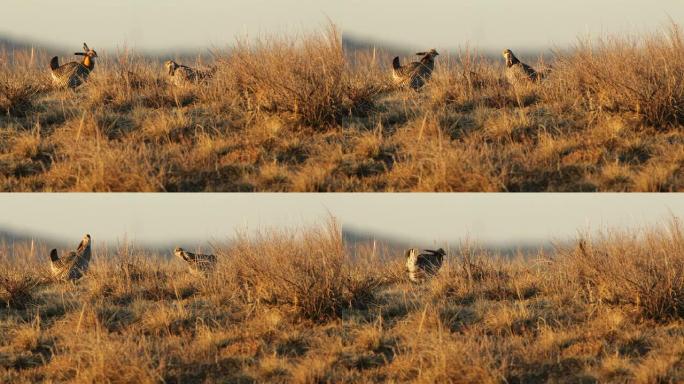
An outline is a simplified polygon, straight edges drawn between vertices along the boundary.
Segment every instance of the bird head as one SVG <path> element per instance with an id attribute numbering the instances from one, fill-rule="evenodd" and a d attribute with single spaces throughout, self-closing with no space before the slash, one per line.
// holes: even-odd
<path id="1" fill-rule="evenodd" d="M 167 69 L 168 75 L 173 76 L 173 75 L 175 71 L 179 66 L 176 62 L 172 60 L 169 60 L 164 63 L 165 68 Z"/>
<path id="2" fill-rule="evenodd" d="M 90 58 L 94 58 L 98 57 L 98 56 L 95 50 L 89 48 L 85 42 L 84 41 L 83 48 L 83 52 L 77 52 L 73 55 L 86 56 Z"/>
<path id="3" fill-rule="evenodd" d="M 415 54 L 418 56 L 424 56 L 428 57 L 433 58 L 439 55 L 439 53 L 433 48 L 428 51 L 424 52 L 419 52 Z"/>
<path id="4" fill-rule="evenodd" d="M 518 60 L 517 58 L 510 49 L 505 49 L 502 54 L 505 59 L 508 66 L 510 66 L 518 62 Z"/>

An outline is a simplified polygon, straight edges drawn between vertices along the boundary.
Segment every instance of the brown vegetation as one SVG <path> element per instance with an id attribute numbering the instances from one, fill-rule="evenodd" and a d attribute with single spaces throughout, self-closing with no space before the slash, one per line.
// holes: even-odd
<path id="1" fill-rule="evenodd" d="M 44 85 L 50 83 L 47 58 L 16 52 L 0 71 L 0 189 L 7 191 L 632 191 L 671 191 L 684 189 L 684 44 L 681 32 L 674 26 L 669 34 L 581 43 L 568 52 L 554 55 L 548 77 L 541 83 L 512 87 L 505 81 L 503 60 L 491 61 L 469 50 L 440 56 L 432 81 L 420 92 L 397 90 L 391 84 L 391 54 L 375 52 L 345 52 L 337 31 L 294 38 L 267 38 L 254 42 L 243 41 L 215 61 L 217 72 L 210 81 L 178 88 L 167 83 L 160 63 L 123 55 L 115 61 L 103 55 L 87 84 L 74 91 L 53 90 Z"/>
<path id="2" fill-rule="evenodd" d="M 335 224 L 313 230 L 265 232 L 255 236 L 237 236 L 232 243 L 215 249 L 220 260 L 216 272 L 206 277 L 192 276 L 178 260 L 143 254 L 132 249 L 96 252 L 89 275 L 74 284 L 44 281 L 47 254 L 17 245 L 0 249 L 0 381 L 7 382 L 335 382 L 470 382 L 474 383 L 599 382 L 681 382 L 684 378 L 684 233 L 676 222 L 670 226 L 641 232 L 608 233 L 531 258 L 503 259 L 466 246 L 451 251 L 438 276 L 420 285 L 408 282 L 400 254 L 372 247 L 345 245 Z M 20 281 L 43 281 L 26 285 Z"/>

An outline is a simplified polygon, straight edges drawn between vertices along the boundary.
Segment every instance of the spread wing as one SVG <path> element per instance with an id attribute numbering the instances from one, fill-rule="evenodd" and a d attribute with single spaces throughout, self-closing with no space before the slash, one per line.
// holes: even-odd
<path id="1" fill-rule="evenodd" d="M 52 261 L 53 266 L 58 269 L 64 269 L 71 268 L 77 260 L 77 254 L 73 250 L 56 261 Z M 56 256 L 56 250 L 53 250 Z"/>
<path id="2" fill-rule="evenodd" d="M 430 271 L 434 273 L 442 266 L 443 256 L 440 252 L 431 250 L 425 250 L 420 254 L 419 259 L 419 264 L 421 268 Z"/>
<path id="3" fill-rule="evenodd" d="M 77 251 L 76 252 L 80 254 L 81 253 L 83 252 L 85 245 L 83 240 L 81 240 L 77 247 Z"/>
<path id="4" fill-rule="evenodd" d="M 416 249 L 412 248 L 407 250 L 405 255 L 406 259 L 406 265 L 407 269 L 411 272 L 416 270 L 418 266 L 418 253 Z"/>

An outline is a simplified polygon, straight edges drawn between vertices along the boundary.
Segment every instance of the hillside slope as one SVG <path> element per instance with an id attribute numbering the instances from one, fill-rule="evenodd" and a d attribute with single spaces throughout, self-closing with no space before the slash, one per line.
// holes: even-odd
<path id="1" fill-rule="evenodd" d="M 679 191 L 684 189 L 684 46 L 682 34 L 674 26 L 670 34 L 586 42 L 544 64 L 526 56 L 520 58 L 547 74 L 543 82 L 513 85 L 507 83 L 503 59 L 493 62 L 472 52 L 441 52 L 432 81 L 420 93 L 394 88 L 390 73 L 391 55 L 368 51 L 345 51 L 337 31 L 298 38 L 277 37 L 255 42 L 239 42 L 230 53 L 220 53 L 215 63 L 188 63 L 200 67 L 215 64 L 216 74 L 209 82 L 179 87 L 171 86 L 158 62 L 130 56 L 101 58 L 87 84 L 76 91 L 52 90 L 47 67 L 48 57 L 27 59 L 27 54 L 4 58 L 10 65 L 0 69 L 0 190 L 7 191 L 645 191 Z"/>
<path id="2" fill-rule="evenodd" d="M 15 263 L 0 262 L 0 381 L 7 382 L 290 382 L 301 383 L 342 382 L 452 382 L 475 383 L 611 382 L 681 382 L 684 378 L 684 233 L 676 221 L 671 226 L 640 232 L 605 233 L 592 241 L 580 239 L 575 245 L 530 259 L 500 259 L 466 246 L 450 254 L 439 275 L 423 284 L 408 283 L 400 254 L 380 254 L 369 248 L 350 253 L 336 224 L 297 232 L 266 232 L 250 239 L 237 237 L 231 246 L 218 249 L 218 269 L 206 277 L 190 275 L 180 260 L 160 262 L 123 248 L 113 253 L 98 253 L 87 276 L 76 284 L 55 282 L 47 277 L 45 263 L 26 254 Z"/>

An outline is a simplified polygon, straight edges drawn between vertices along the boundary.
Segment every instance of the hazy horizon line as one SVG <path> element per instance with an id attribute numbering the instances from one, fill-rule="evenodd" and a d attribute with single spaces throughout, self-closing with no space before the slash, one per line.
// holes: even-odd
<path id="1" fill-rule="evenodd" d="M 93 45 L 96 50 L 104 52 L 113 51 L 126 51 L 145 56 L 158 57 L 170 54 L 184 56 L 211 55 L 213 50 L 231 51 L 235 44 L 227 43 L 220 45 L 207 44 L 209 45 L 190 46 L 182 45 L 171 47 L 155 49 L 145 48 L 138 48 L 125 42 L 121 42 L 108 47 L 98 49 Z M 409 54 L 416 50 L 426 49 L 413 44 L 403 44 L 387 40 L 375 38 L 353 33 L 342 33 L 342 42 L 348 44 L 359 50 L 377 49 L 398 54 Z M 0 48 L 7 44 L 18 49 L 35 49 L 49 52 L 78 50 L 83 42 L 73 42 L 73 47 L 68 42 L 58 43 L 52 43 L 28 37 L 19 36 L 10 32 L 0 31 Z M 499 56 L 501 50 L 493 48 L 480 47 L 467 41 L 459 44 L 439 48 L 445 52 L 458 51 L 473 51 L 487 57 Z M 515 49 L 516 53 L 540 55 L 544 51 L 550 52 L 567 50 L 572 47 L 568 44 L 565 48 L 554 44 L 549 45 L 541 45 Z"/>
<path id="2" fill-rule="evenodd" d="M 359 225 L 340 225 L 343 239 L 347 245 L 356 245 L 369 244 L 376 241 L 382 245 L 392 248 L 401 248 L 416 247 L 424 249 L 443 247 L 449 249 L 457 249 L 465 245 L 481 250 L 494 252 L 509 256 L 522 252 L 526 254 L 551 249 L 558 245 L 565 245 L 574 242 L 580 233 L 586 233 L 586 230 L 578 229 L 576 235 L 566 235 L 561 238 L 557 236 L 540 237 L 536 238 L 528 237 L 517 240 L 494 241 L 490 240 L 480 240 L 476 237 L 467 234 L 458 239 L 443 241 L 432 240 L 428 241 L 422 241 L 417 238 L 410 238 L 377 230 L 362 229 Z M 266 230 L 287 230 L 292 226 L 268 226 L 260 229 L 238 228 L 234 229 L 232 234 L 225 234 L 225 239 L 210 238 L 204 239 L 192 238 L 178 239 L 174 242 L 156 241 L 142 241 L 126 233 L 122 234 L 114 240 L 98 240 L 94 238 L 95 243 L 105 244 L 105 249 L 112 250 L 124 246 L 131 247 L 140 251 L 161 253 L 169 251 L 177 246 L 182 246 L 187 249 L 214 249 L 218 246 L 227 245 L 233 241 L 236 233 L 246 230 L 251 232 L 247 235 L 256 235 Z M 50 235 L 39 230 L 24 231 L 15 229 L 10 226 L 0 226 L 0 243 L 10 240 L 21 244 L 27 242 L 36 240 L 39 244 L 53 244 L 48 247 L 67 247 L 76 243 L 82 234 L 76 234 L 74 238 L 57 235 Z M 593 237 L 602 234 L 605 229 L 595 229 L 588 234 Z M 305 227 L 295 227 L 296 229 L 317 228 L 324 224 L 319 223 Z M 619 230 L 636 230 L 644 228 L 635 226 L 628 228 L 620 228 Z"/>

